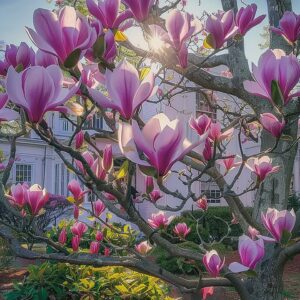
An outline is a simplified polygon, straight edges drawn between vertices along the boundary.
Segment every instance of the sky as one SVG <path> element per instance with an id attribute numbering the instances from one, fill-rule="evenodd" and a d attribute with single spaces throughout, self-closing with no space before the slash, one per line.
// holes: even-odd
<path id="1" fill-rule="evenodd" d="M 0 42 L 2 39 L 6 43 L 11 43 L 18 44 L 22 41 L 29 43 L 31 43 L 25 31 L 25 26 L 32 27 L 32 16 L 35 9 L 40 7 L 52 9 L 54 0 L 50 4 L 48 0 L 0 0 Z M 260 35 L 264 25 L 267 25 L 267 18 L 264 22 L 247 33 L 245 41 L 246 53 L 250 62 L 254 62 L 256 63 L 262 51 L 257 45 L 263 41 Z M 188 0 L 187 11 L 200 16 L 204 10 L 209 13 L 214 12 L 221 8 L 221 0 L 200 0 L 201 4 L 199 7 L 199 0 Z M 258 14 L 266 14 L 266 4 L 267 0 L 243 0 L 243 2 L 247 4 L 256 3 L 258 7 Z M 293 0 L 293 11 L 300 14 L 300 0 Z M 138 43 L 136 32 L 129 32 L 128 35 L 129 40 L 136 40 L 132 42 Z M 237 0 L 240 5 L 242 0 Z"/>

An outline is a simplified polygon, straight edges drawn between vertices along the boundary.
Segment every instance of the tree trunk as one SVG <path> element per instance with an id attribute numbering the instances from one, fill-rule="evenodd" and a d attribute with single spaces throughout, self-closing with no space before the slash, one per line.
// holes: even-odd
<path id="1" fill-rule="evenodd" d="M 250 297 L 251 300 L 284 300 L 283 291 L 283 279 L 282 281 L 283 270 L 278 268 L 276 263 L 276 259 L 273 258 L 263 263 L 261 269 L 258 274 L 258 276 L 248 280 L 247 285 L 248 290 L 251 296 Z"/>
<path id="2" fill-rule="evenodd" d="M 289 196 L 294 163 L 297 150 L 297 144 L 292 147 L 297 137 L 298 125 L 297 120 L 290 119 L 284 134 L 290 136 L 290 141 L 283 138 L 279 141 L 275 151 L 279 154 L 272 155 L 272 162 L 273 166 L 279 166 L 280 168 L 279 172 L 275 174 L 269 175 L 261 185 L 256 194 L 254 205 L 253 217 L 259 222 L 261 217 L 261 212 L 265 212 L 268 207 L 272 207 L 281 210 L 286 209 L 288 201 L 288 196 Z M 271 148 L 274 146 L 275 140 L 270 134 L 265 131 L 263 131 L 261 139 L 261 152 Z M 288 151 L 283 152 L 291 147 L 293 148 Z"/>

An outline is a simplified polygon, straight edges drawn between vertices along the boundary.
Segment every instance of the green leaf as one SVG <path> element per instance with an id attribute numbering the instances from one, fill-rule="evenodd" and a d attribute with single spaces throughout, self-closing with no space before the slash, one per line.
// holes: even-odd
<path id="1" fill-rule="evenodd" d="M 48 293 L 46 289 L 45 288 L 41 288 L 39 291 L 38 299 L 41 300 L 47 300 L 48 298 Z"/>
<path id="2" fill-rule="evenodd" d="M 64 66 L 69 69 L 70 69 L 74 67 L 75 67 L 78 62 L 80 58 L 81 53 L 81 49 L 75 49 L 66 59 L 64 62 Z"/>
<path id="3" fill-rule="evenodd" d="M 116 179 L 121 179 L 125 177 L 127 175 L 129 167 L 129 161 L 127 160 L 125 160 L 120 168 L 120 169 L 117 174 L 116 177 Z"/>
<path id="4" fill-rule="evenodd" d="M 18 64 L 15 68 L 16 72 L 20 73 L 20 72 L 24 70 L 23 64 Z"/>
<path id="5" fill-rule="evenodd" d="M 284 103 L 283 98 L 283 96 L 279 86 L 278 81 L 272 79 L 271 88 L 272 99 L 275 105 L 280 108 L 281 107 L 282 107 Z"/>
<path id="6" fill-rule="evenodd" d="M 148 176 L 151 176 L 157 178 L 157 173 L 156 169 L 155 169 L 152 167 L 150 167 L 139 165 L 139 168 L 142 173 Z"/>
<path id="7" fill-rule="evenodd" d="M 208 49 L 212 49 L 214 48 L 213 43 L 213 39 L 211 34 L 208 34 L 203 43 L 203 46 Z"/>
<path id="8" fill-rule="evenodd" d="M 256 271 L 252 270 L 249 270 L 244 273 L 249 277 L 256 277 L 257 275 Z"/>
<path id="9" fill-rule="evenodd" d="M 105 51 L 106 45 L 105 46 L 104 36 L 100 36 L 96 41 L 93 46 L 93 52 L 94 58 L 101 58 L 103 55 Z"/>
<path id="10" fill-rule="evenodd" d="M 148 75 L 151 70 L 151 68 L 149 67 L 145 67 L 141 69 L 140 74 L 140 79 L 141 81 Z"/>
<path id="11" fill-rule="evenodd" d="M 282 245 L 286 245 L 288 243 L 292 236 L 292 233 L 288 231 L 284 230 L 282 234 L 282 236 L 280 242 Z"/>

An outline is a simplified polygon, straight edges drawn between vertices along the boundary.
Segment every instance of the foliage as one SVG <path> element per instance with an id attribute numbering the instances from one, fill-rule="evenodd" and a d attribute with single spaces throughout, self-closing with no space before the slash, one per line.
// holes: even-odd
<path id="1" fill-rule="evenodd" d="M 168 288 L 163 282 L 156 278 L 135 272 L 122 267 L 110 267 L 96 268 L 84 266 L 72 266 L 68 264 L 46 262 L 40 266 L 33 265 L 28 268 L 29 274 L 25 279 L 23 283 L 15 284 L 15 289 L 5 295 L 5 300 L 27 299 L 40 300 L 48 299 L 51 295 L 51 299 L 63 300 L 68 299 L 107 299 L 115 300 L 124 299 L 141 299 L 145 300 L 172 299 L 164 295 L 168 294 Z"/>
<path id="2" fill-rule="evenodd" d="M 232 216 L 229 207 L 210 207 L 204 214 L 202 210 L 187 211 L 183 212 L 180 216 L 175 218 L 172 222 L 170 226 L 170 230 L 172 230 L 175 224 L 184 222 L 191 228 L 191 232 L 187 235 L 186 239 L 197 244 L 201 242 L 197 232 L 197 220 L 198 222 L 198 231 L 202 239 L 206 242 L 213 240 L 219 240 L 223 237 L 228 233 L 228 227 L 225 223 L 230 224 L 230 232 L 229 236 L 236 237 L 240 236 L 242 233 L 241 227 L 237 224 L 231 224 Z"/>
<path id="3" fill-rule="evenodd" d="M 213 240 L 219 240 L 223 237 L 228 234 L 228 228 L 224 222 L 228 223 L 230 226 L 230 232 L 227 238 L 219 245 L 215 245 L 213 249 L 217 249 L 220 253 L 224 252 L 225 248 L 236 250 L 237 246 L 237 237 L 242 234 L 242 228 L 237 224 L 231 224 L 232 215 L 228 207 L 210 207 L 205 214 L 202 210 L 186 211 L 179 216 L 173 219 L 168 229 L 168 235 L 174 235 L 172 232 L 175 225 L 179 223 L 186 223 L 191 228 L 191 232 L 186 237 L 187 242 L 180 243 L 180 247 L 199 250 L 197 245 L 201 243 L 198 233 L 199 233 L 202 239 L 206 242 Z M 198 268 L 203 269 L 199 266 L 195 267 L 195 265 L 184 259 L 170 256 L 167 251 L 159 247 L 157 247 L 153 252 L 153 254 L 156 258 L 156 262 L 163 268 L 173 273 L 194 274 L 198 274 Z M 175 242 L 181 242 L 178 238 Z M 198 223 L 198 232 L 197 231 L 197 219 Z"/>
<path id="4" fill-rule="evenodd" d="M 103 233 L 104 239 L 101 243 L 100 252 L 103 252 L 105 247 L 112 248 L 109 246 L 114 245 L 114 252 L 118 255 L 127 255 L 126 247 L 134 247 L 138 234 L 138 232 L 132 229 L 131 229 L 130 225 L 126 224 L 113 223 L 108 226 L 102 226 L 102 227 L 98 224 L 96 224 L 95 229 L 88 226 L 88 231 L 86 232 L 81 240 L 80 247 L 88 251 L 91 241 L 95 240 L 95 236 L 98 229 Z M 72 248 L 71 241 L 73 235 L 71 231 L 71 228 L 75 222 L 74 220 L 72 221 L 62 220 L 57 227 L 53 226 L 47 233 L 48 237 L 57 242 L 59 234 L 62 228 L 66 228 L 67 232 L 67 241 L 65 246 L 68 248 Z M 48 246 L 48 251 L 53 251 L 53 249 Z"/>

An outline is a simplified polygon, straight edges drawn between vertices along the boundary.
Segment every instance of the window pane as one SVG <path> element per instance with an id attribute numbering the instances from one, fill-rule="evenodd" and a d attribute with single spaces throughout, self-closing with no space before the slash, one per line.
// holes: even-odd
<path id="1" fill-rule="evenodd" d="M 31 184 L 32 182 L 32 165 L 26 164 L 17 164 L 16 167 L 15 171 L 15 175 L 16 183 L 26 183 Z"/>

